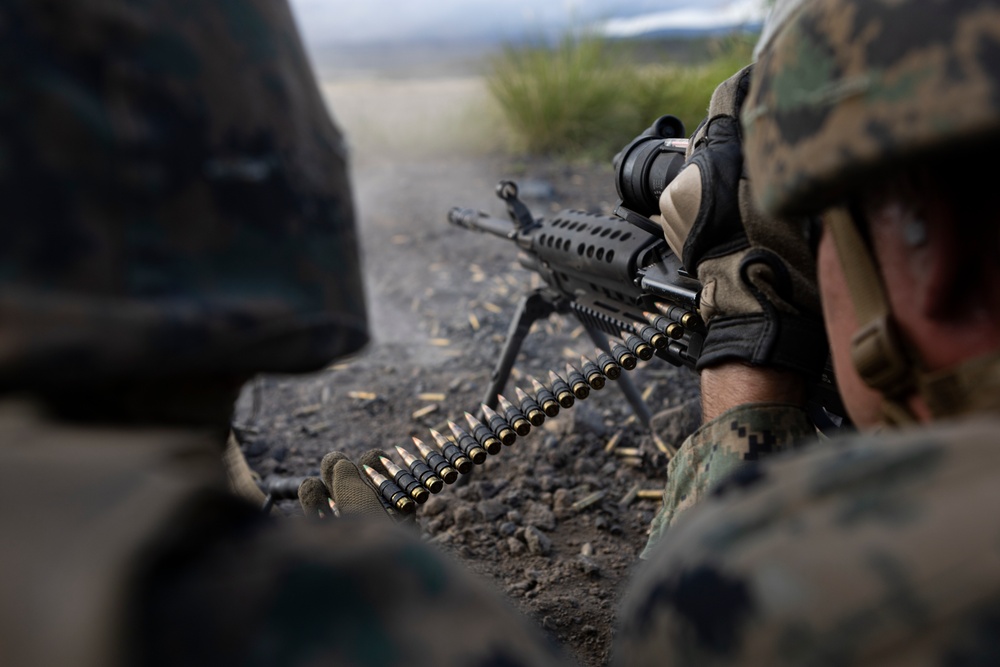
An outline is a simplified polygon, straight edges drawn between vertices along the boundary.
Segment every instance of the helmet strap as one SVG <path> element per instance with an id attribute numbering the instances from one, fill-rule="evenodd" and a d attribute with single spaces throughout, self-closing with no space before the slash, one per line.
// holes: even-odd
<path id="1" fill-rule="evenodd" d="M 824 223 L 833 238 L 860 328 L 852 337 L 851 346 L 852 359 L 858 374 L 867 385 L 883 395 L 881 410 L 884 418 L 889 424 L 898 425 L 916 423 L 916 418 L 906 402 L 907 396 L 917 389 L 918 366 L 915 353 L 910 350 L 898 333 L 884 289 L 871 252 L 860 233 L 854 217 L 846 208 L 838 207 L 824 213 Z"/>

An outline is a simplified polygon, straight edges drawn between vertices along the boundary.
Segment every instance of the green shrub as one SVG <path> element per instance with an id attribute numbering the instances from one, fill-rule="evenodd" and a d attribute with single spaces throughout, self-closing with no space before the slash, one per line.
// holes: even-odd
<path id="1" fill-rule="evenodd" d="M 607 159 L 662 114 L 670 113 L 681 118 L 690 134 L 704 116 L 713 90 L 722 81 L 750 60 L 752 38 L 732 37 L 713 43 L 711 60 L 691 65 L 664 63 L 637 63 L 629 52 L 627 43 L 611 42 L 592 35 L 566 36 L 555 46 L 508 47 L 491 62 L 487 85 L 519 145 L 515 149 L 529 153 Z"/>

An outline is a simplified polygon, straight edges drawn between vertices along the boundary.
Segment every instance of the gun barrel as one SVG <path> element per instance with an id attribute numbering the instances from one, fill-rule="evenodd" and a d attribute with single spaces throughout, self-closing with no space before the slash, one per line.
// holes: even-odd
<path id="1" fill-rule="evenodd" d="M 516 241 L 517 231 L 511 221 L 493 217 L 482 211 L 470 208 L 454 207 L 449 210 L 448 221 L 457 226 L 467 229 L 486 233 L 503 238 Z"/>

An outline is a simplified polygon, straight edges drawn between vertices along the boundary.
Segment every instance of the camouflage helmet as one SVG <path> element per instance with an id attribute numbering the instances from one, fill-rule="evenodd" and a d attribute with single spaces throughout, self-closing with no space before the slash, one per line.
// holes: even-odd
<path id="1" fill-rule="evenodd" d="M 315 369 L 367 342 L 367 325 L 344 143 L 325 107 L 287 4 L 273 0 L 197 3 L 156 0 L 141 3 L 95 0 L 62 3 L 10 0 L 0 7 L 0 342 L 0 391 L 27 390 L 157 377 L 244 376 L 260 372 L 299 372 Z"/>
<path id="2" fill-rule="evenodd" d="M 778 0 L 759 43 L 754 79 L 743 113 L 747 167 L 757 202 L 767 213 L 782 215 L 813 214 L 845 199 L 897 165 L 942 159 L 953 151 L 989 146 L 1000 138 L 1000 3 L 992 0 Z"/>

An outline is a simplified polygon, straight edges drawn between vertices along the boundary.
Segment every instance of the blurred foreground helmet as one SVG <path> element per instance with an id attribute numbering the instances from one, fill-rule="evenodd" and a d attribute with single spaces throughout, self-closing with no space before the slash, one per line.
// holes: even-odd
<path id="1" fill-rule="evenodd" d="M 753 81 L 743 112 L 746 161 L 757 202 L 771 215 L 813 214 L 871 184 L 883 173 L 903 164 L 912 166 L 922 160 L 937 161 L 966 150 L 988 148 L 1000 139 L 1000 2 L 984 0 L 778 0 L 761 40 Z"/>
<path id="2" fill-rule="evenodd" d="M 366 343 L 367 328 L 344 143 L 326 111 L 286 3 L 275 0 L 208 2 L 85 0 L 70 2 L 7 0 L 0 14 L 0 390 L 49 388 L 137 379 L 309 371 Z"/>

